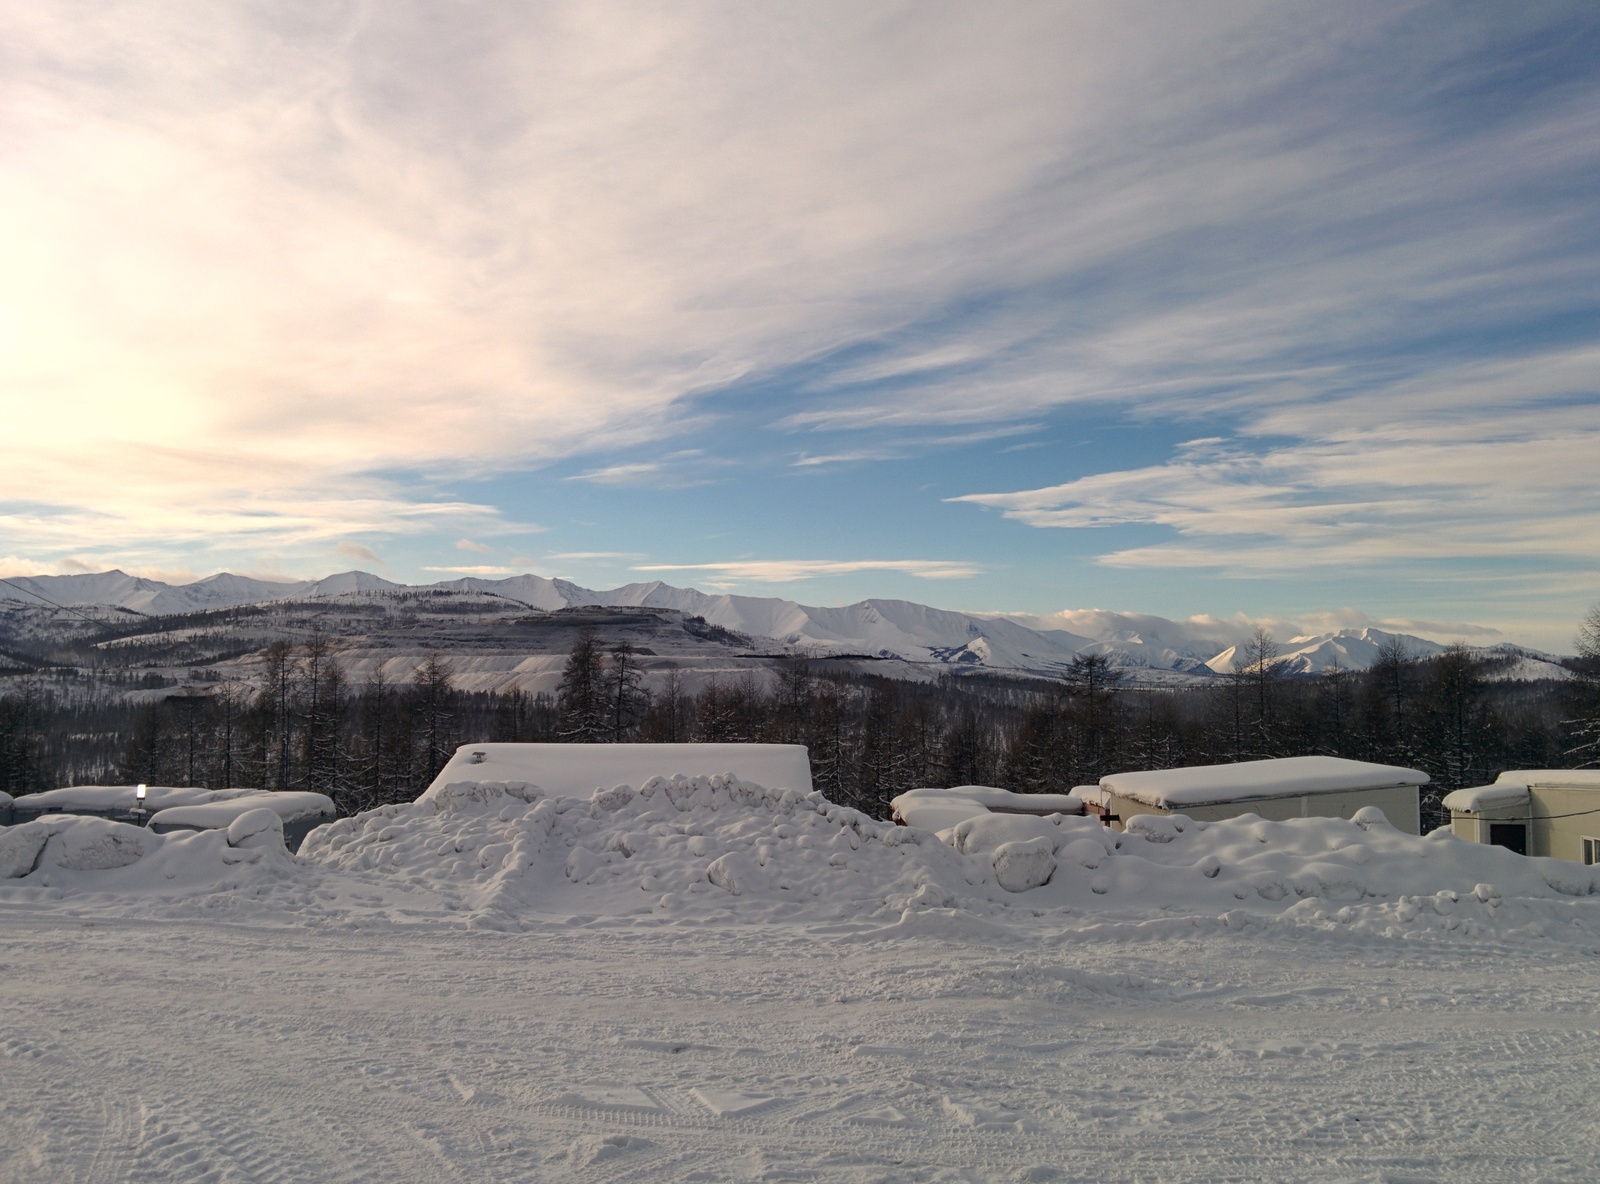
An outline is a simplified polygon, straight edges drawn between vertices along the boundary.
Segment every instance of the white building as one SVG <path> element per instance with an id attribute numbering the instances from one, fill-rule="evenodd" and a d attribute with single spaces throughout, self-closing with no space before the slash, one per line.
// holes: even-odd
<path id="1" fill-rule="evenodd" d="M 1475 842 L 1503 846 L 1520 854 L 1561 858 L 1589 864 L 1600 864 L 1600 770 L 1518 770 L 1502 773 L 1492 785 L 1456 790 L 1442 800 L 1451 813 L 1451 830 L 1457 837 Z"/>

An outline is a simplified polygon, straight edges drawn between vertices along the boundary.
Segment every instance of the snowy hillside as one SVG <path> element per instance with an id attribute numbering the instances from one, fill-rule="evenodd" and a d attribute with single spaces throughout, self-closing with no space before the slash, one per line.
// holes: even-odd
<path id="1" fill-rule="evenodd" d="M 840 607 L 807 606 L 784 598 L 713 594 L 651 580 L 602 591 L 531 574 L 495 579 L 470 577 L 423 586 L 401 585 L 363 571 L 344 572 L 315 581 L 280 583 L 222 574 L 192 584 L 175 586 L 113 572 L 15 579 L 16 589 L 0 585 L 0 599 L 27 603 L 23 590 L 63 605 L 113 606 L 153 616 L 326 598 L 397 598 L 435 590 L 482 596 L 487 605 L 523 606 L 547 612 L 587 606 L 658 609 L 700 617 L 712 625 L 800 653 L 896 658 L 913 664 L 1056 675 L 1079 653 L 1101 653 L 1141 681 L 1186 680 L 1230 672 L 1250 627 L 1247 622 L 1198 618 L 1180 622 L 1150 615 L 1067 609 L 1047 616 L 950 611 L 901 600 L 871 599 Z M 1368 669 L 1385 643 L 1398 638 L 1413 657 L 1430 657 L 1446 648 L 1436 640 L 1364 627 L 1279 641 L 1282 669 L 1291 674 L 1320 674 L 1335 666 L 1354 671 Z M 1519 656 L 1496 667 L 1500 679 L 1563 678 L 1566 673 L 1547 655 L 1515 646 L 1480 651 L 1489 657 Z"/>

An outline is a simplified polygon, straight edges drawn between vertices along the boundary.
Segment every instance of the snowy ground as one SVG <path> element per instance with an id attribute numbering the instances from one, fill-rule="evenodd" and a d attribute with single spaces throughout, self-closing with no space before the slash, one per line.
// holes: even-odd
<path id="1" fill-rule="evenodd" d="M 341 824 L 294 862 L 252 836 L 194 835 L 132 851 L 101 828 L 60 823 L 30 872 L 0 882 L 0 1180 L 1595 1180 L 1600 1151 L 1600 902 L 1581 868 L 1550 886 L 1543 862 L 1341 823 L 1224 825 L 1126 839 L 1097 858 L 1071 820 L 1060 836 L 964 833 L 962 851 L 831 808 L 733 786 L 718 794 L 701 790 L 564 803 L 492 793 Z M 994 868 L 1010 856 L 1054 848 L 1055 872 L 1045 886 L 1008 893 Z"/>

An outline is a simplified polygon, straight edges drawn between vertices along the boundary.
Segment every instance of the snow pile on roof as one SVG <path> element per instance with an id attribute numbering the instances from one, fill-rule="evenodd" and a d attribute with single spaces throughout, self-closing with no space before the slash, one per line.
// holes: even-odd
<path id="1" fill-rule="evenodd" d="M 136 786 L 75 786 L 26 795 L 14 803 L 19 812 L 42 814 L 48 811 L 61 813 L 132 811 L 140 806 Z M 143 808 L 148 811 L 228 800 L 268 791 L 248 788 L 214 790 L 192 787 L 147 786 Z"/>
<path id="2" fill-rule="evenodd" d="M 259 808 L 240 814 L 226 830 L 157 834 L 145 828 L 106 819 L 68 815 L 50 816 L 0 830 L 0 895 L 47 889 L 53 893 L 130 894 L 156 893 L 175 898 L 220 891 L 237 891 L 253 883 L 291 878 L 296 871 L 284 844 L 282 824 L 274 812 Z"/>
<path id="3" fill-rule="evenodd" d="M 1538 897 L 1541 909 L 1600 890 L 1600 870 L 1456 840 L 1445 831 L 1425 839 L 1397 832 L 1372 808 L 1355 818 L 1267 822 L 1253 816 L 1208 825 L 1179 815 L 1136 817 L 1123 835 L 1085 817 L 981 813 L 935 835 L 921 828 L 881 823 L 813 794 L 770 790 L 734 777 L 676 777 L 562 798 L 522 783 L 456 783 L 427 801 L 386 807 L 318 829 L 307 840 L 300 859 L 329 872 L 387 882 L 417 900 L 430 895 L 475 926 L 508 927 L 560 917 L 632 916 L 660 921 L 735 920 L 920 925 L 932 916 L 1002 918 L 1054 911 L 1111 918 L 1268 914 L 1394 933 L 1432 927 L 1480 933 L 1529 922 L 1526 901 Z"/>
<path id="4" fill-rule="evenodd" d="M 1099 785 L 1110 792 L 1154 807 L 1172 809 L 1260 798 L 1407 786 L 1427 785 L 1429 774 L 1412 769 L 1325 756 L 1305 756 L 1219 765 L 1112 774 L 1102 778 Z"/>
<path id="5" fill-rule="evenodd" d="M 225 828 L 242 815 L 252 810 L 265 809 L 273 813 L 284 823 L 316 817 L 334 818 L 336 811 L 333 801 L 323 794 L 302 791 L 252 793 L 209 802 L 169 807 L 158 811 L 150 819 L 151 827 L 186 827 L 196 829 Z"/>
<path id="6" fill-rule="evenodd" d="M 430 800 L 441 790 L 455 782 L 523 782 L 537 787 L 549 795 L 574 796 L 621 784 L 640 785 L 654 777 L 732 775 L 776 789 L 810 793 L 812 786 L 807 749 L 801 745 L 759 744 L 664 744 L 630 743 L 602 744 L 486 743 L 461 746 L 419 799 Z"/>
<path id="7" fill-rule="evenodd" d="M 917 788 L 896 797 L 890 804 L 893 817 L 902 823 L 936 831 L 952 826 L 970 817 L 985 813 L 1066 814 L 1082 814 L 1083 802 L 1073 794 L 1021 794 L 995 787 L 969 785 L 946 788 Z"/>
<path id="8" fill-rule="evenodd" d="M 1454 791 L 1443 798 L 1443 805 L 1448 809 L 1465 813 L 1477 813 L 1487 808 L 1524 804 L 1530 800 L 1530 786 L 1565 789 L 1585 789 L 1600 790 L 1600 770 L 1592 769 L 1578 770 L 1542 769 L 1538 770 L 1513 770 L 1502 773 L 1492 785 L 1466 788 Z"/>

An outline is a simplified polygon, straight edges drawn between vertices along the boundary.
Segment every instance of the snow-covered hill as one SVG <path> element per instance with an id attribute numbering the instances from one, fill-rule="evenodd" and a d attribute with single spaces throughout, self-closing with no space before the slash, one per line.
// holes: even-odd
<path id="1" fill-rule="evenodd" d="M 1150 615 L 1071 609 L 1046 616 L 948 611 L 902 600 L 870 599 L 842 607 L 807 606 L 784 598 L 712 594 L 651 580 L 602 591 L 532 574 L 496 579 L 469 577 L 422 586 L 402 585 L 363 571 L 342 572 L 316 581 L 276 582 L 223 573 L 187 585 L 171 585 L 112 571 L 92 574 L 20 578 L 0 587 L 0 598 L 26 603 L 30 596 L 70 606 L 112 606 L 156 617 L 263 603 L 351 597 L 400 597 L 433 590 L 475 594 L 546 612 L 585 606 L 667 609 L 703 618 L 713 625 L 800 652 L 902 659 L 911 663 L 1051 675 L 1060 673 L 1078 653 L 1101 653 L 1143 681 L 1206 678 L 1231 671 L 1251 626 L 1247 621 L 1199 617 L 1180 622 Z M 1413 657 L 1429 657 L 1446 648 L 1438 641 L 1369 627 L 1295 637 L 1279 643 L 1280 659 L 1287 674 L 1320 674 L 1336 666 L 1351 670 L 1368 669 L 1384 645 L 1398 638 Z M 1505 679 L 1562 678 L 1566 672 L 1547 654 L 1503 645 L 1479 652 L 1497 660 L 1494 677 Z"/>

